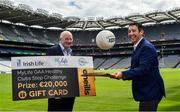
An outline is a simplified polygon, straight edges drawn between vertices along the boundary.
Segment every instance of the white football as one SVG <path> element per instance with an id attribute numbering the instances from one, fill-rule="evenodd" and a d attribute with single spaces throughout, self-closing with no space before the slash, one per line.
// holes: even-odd
<path id="1" fill-rule="evenodd" d="M 99 32 L 96 37 L 96 44 L 100 49 L 107 50 L 113 47 L 115 43 L 115 36 L 111 31 L 107 30 L 103 30 Z"/>

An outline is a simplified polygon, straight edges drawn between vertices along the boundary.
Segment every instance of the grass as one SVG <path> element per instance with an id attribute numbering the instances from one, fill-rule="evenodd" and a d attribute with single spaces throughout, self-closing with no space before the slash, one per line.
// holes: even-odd
<path id="1" fill-rule="evenodd" d="M 77 97 L 75 103 L 74 107 L 74 111 L 130 111 L 134 110 L 137 111 L 138 109 L 138 102 L 135 102 L 132 97 L 131 85 L 131 81 L 113 80 L 115 79 L 103 78 L 100 77 L 96 78 L 96 96 L 94 97 Z M 8 74 L 4 75 L 0 75 L 0 111 L 47 111 L 47 99 L 25 100 L 27 101 L 12 101 L 12 83 L 11 74 Z M 179 68 L 177 69 L 161 69 L 161 74 L 164 80 L 166 91 L 166 92 L 167 97 L 163 99 L 159 105 L 158 111 L 180 111 L 180 82 L 179 84 L 180 76 L 180 70 Z M 119 70 L 110 70 L 106 72 L 114 72 Z"/>

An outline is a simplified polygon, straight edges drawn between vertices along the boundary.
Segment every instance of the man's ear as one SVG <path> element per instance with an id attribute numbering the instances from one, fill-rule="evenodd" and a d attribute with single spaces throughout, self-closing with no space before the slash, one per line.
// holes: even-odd
<path id="1" fill-rule="evenodd" d="M 141 28 L 140 33 L 143 37 L 144 33 L 144 30 L 142 29 Z"/>
<path id="2" fill-rule="evenodd" d="M 59 42 L 61 42 L 61 38 L 59 38 Z"/>

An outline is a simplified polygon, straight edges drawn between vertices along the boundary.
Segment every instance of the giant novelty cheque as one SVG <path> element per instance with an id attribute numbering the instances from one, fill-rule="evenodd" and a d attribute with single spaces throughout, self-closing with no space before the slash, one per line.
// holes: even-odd
<path id="1" fill-rule="evenodd" d="M 92 57 L 74 56 L 33 56 L 31 57 L 12 57 L 11 62 L 12 60 L 12 84 L 13 96 L 13 100 L 20 100 L 35 99 L 44 98 L 65 97 L 86 96 L 94 96 L 96 95 L 95 86 L 94 80 L 95 80 L 94 76 L 90 77 L 86 76 L 87 73 L 93 73 L 93 61 Z"/>

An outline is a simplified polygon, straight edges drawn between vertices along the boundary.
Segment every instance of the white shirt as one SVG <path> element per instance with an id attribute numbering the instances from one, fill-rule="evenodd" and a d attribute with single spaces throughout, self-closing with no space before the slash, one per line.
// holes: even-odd
<path id="1" fill-rule="evenodd" d="M 143 38 L 142 36 L 136 44 L 134 44 L 133 48 L 134 46 L 134 52 L 136 48 L 140 42 Z"/>
<path id="2" fill-rule="evenodd" d="M 71 56 L 72 52 L 72 49 L 71 48 L 65 49 L 63 45 L 60 43 L 59 44 L 60 46 L 65 57 L 66 56 Z"/>

